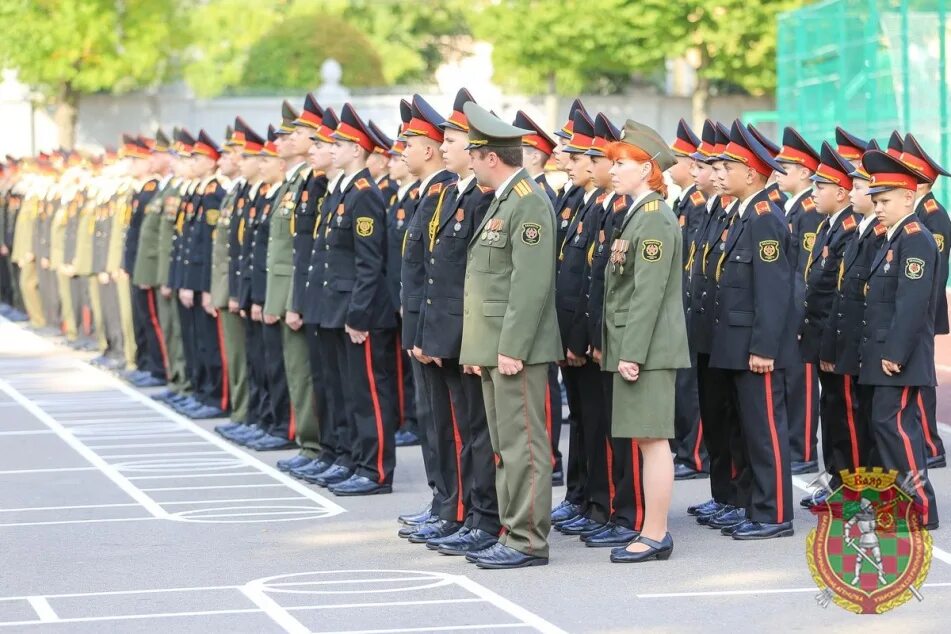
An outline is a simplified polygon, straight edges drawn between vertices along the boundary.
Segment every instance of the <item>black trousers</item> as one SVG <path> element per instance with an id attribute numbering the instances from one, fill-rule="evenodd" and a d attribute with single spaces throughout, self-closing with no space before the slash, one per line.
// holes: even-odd
<path id="1" fill-rule="evenodd" d="M 578 430 L 580 448 L 583 453 L 581 463 L 584 467 L 582 501 L 582 511 L 585 516 L 600 523 L 609 521 L 611 514 L 611 494 L 612 470 L 608 463 L 608 454 L 611 437 L 610 401 L 604 400 L 600 367 L 590 358 L 584 366 L 562 368 L 562 376 L 568 393 L 575 406 L 572 410 L 574 421 L 572 438 L 574 439 L 574 429 Z M 569 465 L 572 461 L 572 454 L 569 454 Z M 576 447 L 571 447 L 573 454 Z"/>
<path id="2" fill-rule="evenodd" d="M 77 276 L 70 278 L 70 288 L 73 299 L 74 315 L 73 317 L 76 323 L 77 329 L 81 336 L 87 336 L 92 334 L 93 330 L 91 309 L 88 280 L 86 277 Z"/>
<path id="3" fill-rule="evenodd" d="M 227 381 L 223 381 L 223 369 L 227 367 L 222 357 L 223 351 L 223 336 L 217 317 L 212 317 L 199 305 L 194 305 L 188 309 L 179 303 L 182 326 L 182 337 L 186 360 L 186 368 L 194 390 L 195 399 L 205 405 L 219 408 L 228 411 Z"/>
<path id="4" fill-rule="evenodd" d="M 873 390 L 870 422 L 877 454 L 884 469 L 899 471 L 898 482 L 902 482 L 910 473 L 915 502 L 923 524 L 937 525 L 938 515 L 933 486 L 927 476 L 927 450 L 917 402 L 920 388 L 916 386 L 874 386 Z"/>
<path id="5" fill-rule="evenodd" d="M 251 320 L 248 315 L 245 322 L 246 353 L 249 396 L 248 422 L 255 424 L 266 431 L 273 425 L 274 420 L 268 388 L 263 336 L 263 326 L 261 322 Z"/>
<path id="6" fill-rule="evenodd" d="M 400 333 L 402 328 L 400 319 L 398 318 L 396 345 L 397 396 L 399 411 L 399 429 L 410 431 L 419 435 L 419 428 L 417 418 L 416 391 L 413 378 L 413 373 L 410 367 L 410 360 L 408 355 L 403 349 Z"/>
<path id="7" fill-rule="evenodd" d="M 10 305 L 14 305 L 14 289 L 12 277 L 12 269 L 9 256 L 0 256 L 0 303 Z"/>
<path id="8" fill-rule="evenodd" d="M 711 497 L 718 503 L 742 507 L 745 502 L 739 494 L 740 474 L 747 470 L 746 451 L 734 399 L 731 395 L 730 373 L 726 370 L 709 367 L 709 354 L 696 354 L 699 404 L 704 426 L 703 442 L 709 459 Z"/>
<path id="9" fill-rule="evenodd" d="M 332 374 L 328 370 L 323 359 L 318 327 L 311 324 L 304 324 L 304 330 L 308 347 L 310 367 L 315 401 L 315 412 L 317 416 L 319 438 L 317 443 L 320 448 L 317 459 L 331 463 L 335 461 L 336 457 L 331 413 L 335 406 L 332 399 L 332 392 L 328 384 L 328 374 Z"/>
<path id="10" fill-rule="evenodd" d="M 818 375 L 821 388 L 820 403 L 823 457 L 826 470 L 832 477 L 832 489 L 837 488 L 841 484 L 840 471 L 844 470 L 853 471 L 862 465 L 867 467 L 871 442 L 867 415 L 869 403 L 865 402 L 871 395 L 870 391 L 857 384 L 854 376 L 831 374 L 820 370 Z"/>
<path id="11" fill-rule="evenodd" d="M 588 484 L 588 470 L 585 433 L 585 429 L 582 423 L 583 413 L 581 382 L 577 375 L 576 368 L 565 366 L 561 370 L 569 411 L 569 442 L 567 466 L 565 474 L 566 491 L 565 500 L 573 504 L 584 507 L 586 503 Z M 558 445 L 553 435 L 553 447 Z M 549 375 L 549 390 L 551 385 L 551 379 Z M 553 466 L 556 459 L 553 453 Z M 609 400 L 606 407 L 610 407 Z"/>
<path id="12" fill-rule="evenodd" d="M 137 348 L 136 357 L 138 369 L 148 373 L 157 378 L 166 379 L 167 357 L 165 353 L 164 340 L 158 317 L 153 288 L 143 289 L 132 285 L 133 323 Z M 74 294 L 74 303 L 78 299 Z"/>
<path id="13" fill-rule="evenodd" d="M 106 354 L 111 357 L 124 358 L 123 340 L 116 283 L 111 281 L 105 284 L 99 283 L 100 301 L 100 306 L 107 344 Z"/>
<path id="14" fill-rule="evenodd" d="M 448 494 L 448 486 L 439 470 L 434 448 L 438 443 L 431 400 L 425 378 L 423 365 L 414 358 L 409 358 L 409 364 L 410 372 L 413 376 L 414 393 L 417 421 L 417 429 L 427 483 L 432 493 L 431 505 L 434 513 L 445 505 Z"/>
<path id="15" fill-rule="evenodd" d="M 559 381 L 559 368 L 557 364 L 552 363 L 548 365 L 548 381 L 546 395 L 546 428 L 551 442 L 552 452 L 552 464 L 553 472 L 563 471 L 563 457 L 560 448 L 560 441 L 563 423 L 562 410 L 561 385 Z M 569 473 L 565 475 L 568 488 L 572 489 L 570 472 L 573 466 L 569 464 Z M 576 469 L 581 467 L 576 465 Z M 571 451 L 569 446 L 569 455 Z"/>
<path id="16" fill-rule="evenodd" d="M 786 414 L 790 440 L 791 459 L 795 461 L 813 461 L 817 459 L 817 434 L 819 418 L 819 393 L 818 366 L 810 363 L 801 364 L 797 363 L 785 369 L 785 377 L 784 381 L 786 405 Z"/>
<path id="17" fill-rule="evenodd" d="M 396 329 L 372 330 L 363 344 L 354 344 L 343 330 L 339 331 L 344 341 L 347 358 L 347 379 L 344 385 L 344 396 L 350 403 L 355 473 L 380 484 L 391 484 L 396 461 L 395 434 L 399 419 L 396 395 Z"/>
<path id="18" fill-rule="evenodd" d="M 636 440 L 624 438 L 611 438 L 606 451 L 607 460 L 612 476 L 610 483 L 611 509 L 611 521 L 617 525 L 639 531 L 642 527 L 645 511 L 642 471 L 642 458 Z M 599 378 L 604 402 L 608 408 L 610 430 L 610 407 L 613 397 L 613 373 L 601 371 Z"/>
<path id="19" fill-rule="evenodd" d="M 295 439 L 295 432 L 291 424 L 291 409 L 283 355 L 283 335 L 280 321 L 270 325 L 262 323 L 262 338 L 267 390 L 270 398 L 270 406 L 273 422 L 266 430 L 268 434 L 293 440 Z"/>
<path id="20" fill-rule="evenodd" d="M 355 467 L 352 451 L 352 441 L 350 425 L 350 413 L 351 403 L 344 395 L 344 383 L 348 380 L 346 348 L 342 337 L 346 335 L 342 329 L 327 329 L 318 327 L 317 332 L 320 348 L 321 360 L 326 371 L 324 375 L 331 408 L 329 417 L 321 422 L 321 459 L 332 460 L 336 464 L 351 470 Z"/>
<path id="21" fill-rule="evenodd" d="M 675 462 L 682 464 L 696 471 L 709 472 L 709 458 L 703 440 L 703 423 L 700 410 L 697 371 L 696 366 L 677 370 L 675 398 L 675 438 L 671 440 L 672 450 L 675 455 Z"/>
<path id="22" fill-rule="evenodd" d="M 932 458 L 945 455 L 945 449 L 937 428 L 936 409 L 936 388 L 932 386 L 923 386 L 919 388 L 917 402 L 922 428 L 924 434 L 928 456 Z"/>
<path id="23" fill-rule="evenodd" d="M 741 506 L 746 509 L 747 517 L 752 521 L 768 523 L 780 523 L 793 520 L 789 441 L 786 413 L 783 369 L 763 374 L 756 374 L 749 371 L 729 371 L 728 380 L 741 425 L 749 468 L 740 474 L 738 481 L 738 495 L 744 502 Z"/>

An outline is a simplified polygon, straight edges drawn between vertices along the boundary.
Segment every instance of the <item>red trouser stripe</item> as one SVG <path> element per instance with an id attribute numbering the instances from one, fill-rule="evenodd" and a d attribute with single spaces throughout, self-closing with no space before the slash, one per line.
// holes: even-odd
<path id="1" fill-rule="evenodd" d="M 609 510 L 612 516 L 614 512 L 614 504 L 616 491 L 613 476 L 613 450 L 611 440 L 610 438 L 605 438 L 606 448 L 608 484 L 609 490 Z"/>
<path id="2" fill-rule="evenodd" d="M 812 374 L 814 370 L 813 364 L 807 363 L 805 366 L 805 390 L 806 394 L 805 413 L 805 428 L 804 451 L 804 462 L 811 462 L 812 432 L 813 422 L 812 418 L 813 404 Z"/>
<path id="3" fill-rule="evenodd" d="M 82 327 L 84 334 L 88 336 L 92 333 L 92 315 L 91 310 L 89 306 L 84 305 L 82 308 Z"/>
<path id="4" fill-rule="evenodd" d="M 695 471 L 702 471 L 703 467 L 703 464 L 700 453 L 703 436 L 703 426 L 702 419 L 698 421 L 698 431 L 693 452 L 693 456 L 695 463 Z"/>
<path id="5" fill-rule="evenodd" d="M 377 466 L 379 478 L 378 483 L 383 485 L 385 478 L 383 461 L 385 442 L 382 415 L 376 384 L 373 367 L 372 357 L 371 336 L 368 334 L 364 345 L 367 377 L 374 411 L 378 439 Z"/>
<path id="6" fill-rule="evenodd" d="M 296 417 L 294 407 L 291 403 L 289 418 L 290 420 L 288 434 L 288 439 L 292 441 L 296 441 Z"/>
<path id="7" fill-rule="evenodd" d="M 774 455 L 775 480 L 777 507 L 777 523 L 782 523 L 785 521 L 784 514 L 784 496 L 782 474 L 782 460 L 778 438 L 778 434 L 774 418 L 774 411 L 772 391 L 772 373 L 768 371 L 765 375 L 766 412 L 772 447 Z"/>
<path id="8" fill-rule="evenodd" d="M 846 420 L 849 431 L 852 459 L 852 468 L 856 469 L 860 466 L 859 457 L 859 449 L 857 435 L 856 425 L 853 412 L 852 385 L 851 376 L 845 374 L 844 379 L 844 384 L 846 411 Z"/>
<path id="9" fill-rule="evenodd" d="M 641 488 L 641 460 L 639 452 L 639 447 L 636 441 L 631 440 L 632 462 L 632 477 L 635 508 L 635 520 L 633 530 L 639 531 L 642 527 L 644 510 Z"/>
<path id="10" fill-rule="evenodd" d="M 400 333 L 396 334 L 396 360 L 397 382 L 397 392 L 399 411 L 399 427 L 402 428 L 405 422 L 405 398 L 403 378 L 404 378 L 403 357 L 405 353 L 402 351 Z"/>
<path id="11" fill-rule="evenodd" d="M 929 427 L 929 420 L 926 411 L 921 393 L 919 392 L 917 399 L 917 403 L 921 418 L 921 423 L 926 443 L 928 446 L 929 452 L 932 457 L 938 456 L 938 451 L 933 441 Z"/>
<path id="12" fill-rule="evenodd" d="M 900 408 L 897 415 L 896 421 L 899 434 L 901 436 L 907 459 L 910 473 L 915 475 L 915 488 L 919 495 L 921 502 L 921 510 L 922 522 L 926 525 L 929 521 L 929 502 L 924 490 L 919 472 L 910 440 L 902 426 L 902 413 L 908 403 L 908 393 L 910 388 L 907 385 L 902 392 Z M 919 392 L 919 407 L 921 407 L 920 394 Z"/>
<path id="13" fill-rule="evenodd" d="M 450 403 L 451 420 L 453 428 L 453 435 L 456 465 L 457 471 L 457 498 L 456 521 L 462 523 L 465 519 L 465 511 L 463 485 L 463 479 L 461 459 L 462 447 L 462 441 L 456 417 L 454 406 L 450 395 L 449 399 Z"/>
<path id="14" fill-rule="evenodd" d="M 145 291 L 150 319 L 152 325 L 159 343 L 160 351 L 167 376 L 169 372 L 169 363 L 167 350 L 165 342 L 165 337 L 158 318 L 155 302 L 154 289 L 149 288 Z"/>
<path id="15" fill-rule="evenodd" d="M 215 318 L 219 345 L 219 349 L 222 371 L 222 384 L 220 409 L 227 411 L 228 409 L 230 395 L 229 392 L 229 372 L 227 363 L 226 352 L 222 323 L 220 315 Z"/>

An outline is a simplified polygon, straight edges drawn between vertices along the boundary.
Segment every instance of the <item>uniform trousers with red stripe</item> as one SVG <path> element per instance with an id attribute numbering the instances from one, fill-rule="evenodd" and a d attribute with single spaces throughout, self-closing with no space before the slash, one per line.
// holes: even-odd
<path id="1" fill-rule="evenodd" d="M 675 438 L 671 440 L 671 448 L 675 454 L 674 461 L 699 472 L 709 472 L 709 458 L 703 440 L 704 432 L 699 402 L 697 371 L 696 367 L 677 369 L 675 399 Z"/>
<path id="2" fill-rule="evenodd" d="M 371 330 L 363 344 L 354 344 L 344 331 L 340 331 L 345 343 L 347 377 L 343 382 L 344 397 L 349 403 L 352 452 L 356 475 L 365 477 L 379 484 L 392 484 L 396 458 L 395 447 L 395 433 L 399 420 L 396 384 L 396 329 Z"/>
<path id="3" fill-rule="evenodd" d="M 582 422 L 582 396 L 581 385 L 576 368 L 565 365 L 561 370 L 569 412 L 569 440 L 567 466 L 564 474 L 566 487 L 565 501 L 584 508 L 587 500 L 588 476 L 587 454 L 585 444 L 585 428 Z M 557 470 L 557 456 L 553 453 L 553 470 Z M 556 436 L 554 432 L 557 427 L 552 420 L 553 444 Z M 549 376 L 548 390 L 550 394 L 552 384 Z"/>
<path id="4" fill-rule="evenodd" d="M 255 424 L 265 431 L 274 423 L 267 381 L 267 376 L 263 337 L 263 324 L 248 317 L 245 320 L 245 335 L 249 399 L 248 412 L 248 422 Z"/>
<path id="5" fill-rule="evenodd" d="M 577 478 L 580 471 L 583 478 L 584 464 L 572 464 L 571 460 L 572 450 L 569 442 L 569 461 L 567 474 L 563 470 L 563 457 L 560 447 L 560 441 L 563 423 L 562 408 L 561 385 L 559 381 L 559 366 L 552 362 L 548 367 L 546 397 L 547 401 L 546 412 L 546 426 L 551 442 L 553 472 L 563 472 L 569 489 L 569 494 L 580 489 L 583 484 L 583 479 L 579 485 Z"/>
<path id="6" fill-rule="evenodd" d="M 136 360 L 138 369 L 162 380 L 166 380 L 166 373 L 165 360 L 162 352 L 161 329 L 158 320 L 157 308 L 155 304 L 154 289 L 142 289 L 137 286 L 132 285 L 133 323 L 137 348 Z"/>
<path id="7" fill-rule="evenodd" d="M 612 476 L 608 463 L 608 447 L 611 436 L 610 423 L 610 401 L 604 401 L 600 368 L 591 358 L 581 367 L 562 367 L 562 375 L 569 398 L 569 403 L 573 403 L 572 414 L 580 439 L 579 444 L 583 452 L 584 482 L 581 505 L 581 513 L 593 521 L 604 523 L 609 521 L 611 513 L 611 496 L 610 491 Z"/>
<path id="8" fill-rule="evenodd" d="M 398 323 L 397 330 L 396 353 L 397 383 L 397 395 L 399 411 L 399 429 L 412 432 L 419 435 L 419 427 L 417 419 L 416 391 L 409 356 L 403 349 L 400 333 L 402 328 L 401 323 L 401 318 L 397 317 Z"/>
<path id="9" fill-rule="evenodd" d="M 637 531 L 641 530 L 645 513 L 642 471 L 642 457 L 635 439 L 619 438 L 611 438 L 607 446 L 607 460 L 612 472 L 611 491 L 611 523 Z M 613 403 L 613 373 L 601 371 L 600 380 L 604 404 Z M 607 427 L 610 431 L 610 409 L 608 408 L 609 423 Z"/>
<path id="10" fill-rule="evenodd" d="M 283 357 L 283 336 L 281 323 L 267 324 L 262 322 L 261 331 L 267 390 L 269 397 L 270 411 L 273 423 L 264 430 L 270 435 L 293 440 L 294 436 L 291 432 L 291 414 L 290 401 Z"/>
<path id="11" fill-rule="evenodd" d="M 937 526 L 938 514 L 933 487 L 927 476 L 926 455 L 926 444 L 920 420 L 917 400 L 920 388 L 916 386 L 874 386 L 870 414 L 870 424 L 877 456 L 883 469 L 899 471 L 898 482 L 902 484 L 907 474 L 922 474 L 913 480 L 914 497 L 923 525 Z"/>
<path id="12" fill-rule="evenodd" d="M 817 373 L 818 365 L 810 364 L 794 364 L 784 370 L 785 376 L 784 380 L 786 404 L 785 408 L 789 432 L 791 456 L 793 461 L 809 462 L 817 460 L 817 432 L 819 417 L 819 385 Z"/>
<path id="13" fill-rule="evenodd" d="M 191 325 L 192 338 L 191 343 L 193 361 L 191 379 L 195 392 L 195 398 L 204 405 L 211 406 L 227 411 L 229 406 L 223 380 L 222 334 L 219 328 L 218 318 L 210 315 L 200 306 L 200 293 L 196 292 L 196 304 L 187 311 Z"/>
<path id="14" fill-rule="evenodd" d="M 320 344 L 320 358 L 326 369 L 326 386 L 332 406 L 329 419 L 320 421 L 321 435 L 321 458 L 332 459 L 333 463 L 352 471 L 354 467 L 353 444 L 350 421 L 352 404 L 345 393 L 344 385 L 349 379 L 347 348 L 349 338 L 343 329 L 330 329 L 319 327 L 317 331 Z"/>
<path id="15" fill-rule="evenodd" d="M 464 523 L 471 528 L 483 530 L 491 534 L 498 534 L 500 527 L 495 479 L 495 466 L 482 393 L 482 382 L 480 376 L 464 374 L 457 359 L 442 359 L 442 367 L 432 363 L 421 366 L 431 402 L 437 443 L 434 449 L 440 477 L 447 485 L 447 495 L 440 508 L 432 510 L 444 520 Z"/>
<path id="16" fill-rule="evenodd" d="M 417 421 L 417 430 L 428 487 L 432 493 L 430 504 L 431 510 L 437 510 L 442 508 L 448 495 L 448 485 L 439 470 L 434 449 L 437 443 L 437 439 L 432 408 L 432 400 L 429 395 L 424 372 L 424 365 L 404 351 L 402 352 L 408 360 L 410 372 L 413 376 L 414 396 Z"/>
<path id="17" fill-rule="evenodd" d="M 871 442 L 867 411 L 871 394 L 869 388 L 856 384 L 856 377 L 829 373 L 819 370 L 819 379 L 821 390 L 820 400 L 822 449 L 825 468 L 831 477 L 830 485 L 833 490 L 841 484 L 840 470 L 855 471 L 859 466 L 868 466 Z"/>
<path id="18" fill-rule="evenodd" d="M 712 498 L 718 503 L 741 507 L 746 503 L 745 498 L 741 498 L 739 489 L 740 475 L 747 470 L 745 442 L 742 435 L 735 402 L 731 396 L 730 371 L 709 366 L 709 354 L 696 354 L 696 365 L 698 376 L 698 391 L 701 415 L 704 422 L 703 442 L 709 457 L 710 486 Z"/>
<path id="19" fill-rule="evenodd" d="M 733 370 L 728 373 L 730 392 L 735 402 L 745 444 L 746 459 L 749 466 L 737 479 L 738 495 L 749 520 L 762 523 L 781 523 L 793 520 L 789 440 L 786 413 L 783 369 L 762 374 Z"/>
<path id="20" fill-rule="evenodd" d="M 917 402 L 927 449 L 928 457 L 933 458 L 945 455 L 945 449 L 937 428 L 936 409 L 936 388 L 932 386 L 921 386 L 919 390 Z"/>
<path id="21" fill-rule="evenodd" d="M 311 375 L 315 400 L 315 410 L 319 434 L 318 443 L 319 448 L 316 459 L 332 464 L 336 459 L 335 431 L 332 417 L 337 408 L 343 411 L 343 404 L 334 401 L 334 391 L 330 386 L 332 377 L 337 376 L 324 361 L 320 337 L 320 329 L 312 324 L 304 324 L 304 330 L 308 347 Z M 340 380 L 335 377 L 333 381 Z M 342 396 L 337 398 L 342 401 Z"/>

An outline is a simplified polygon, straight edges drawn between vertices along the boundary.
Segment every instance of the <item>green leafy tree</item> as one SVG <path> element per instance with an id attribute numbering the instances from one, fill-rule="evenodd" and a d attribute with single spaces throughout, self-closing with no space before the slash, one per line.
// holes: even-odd
<path id="1" fill-rule="evenodd" d="M 3 35 L 0 39 L 0 67 L 16 68 L 20 80 L 38 90 L 55 108 L 54 119 L 58 126 L 61 145 L 70 148 L 74 145 L 77 111 L 80 95 L 105 91 L 119 93 L 155 84 L 167 76 L 172 67 L 170 62 L 179 44 L 177 25 L 180 19 L 180 2 L 176 0 L 3 0 L 0 4 L 0 22 L 3 26 Z"/>

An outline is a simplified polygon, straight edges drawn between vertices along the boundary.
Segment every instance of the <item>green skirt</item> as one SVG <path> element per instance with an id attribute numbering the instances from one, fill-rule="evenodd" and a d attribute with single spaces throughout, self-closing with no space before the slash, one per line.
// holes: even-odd
<path id="1" fill-rule="evenodd" d="M 628 382 L 616 371 L 613 376 L 612 429 L 612 436 L 618 438 L 672 438 L 676 435 L 674 422 L 676 369 L 665 370 L 641 371 L 636 382 Z"/>

